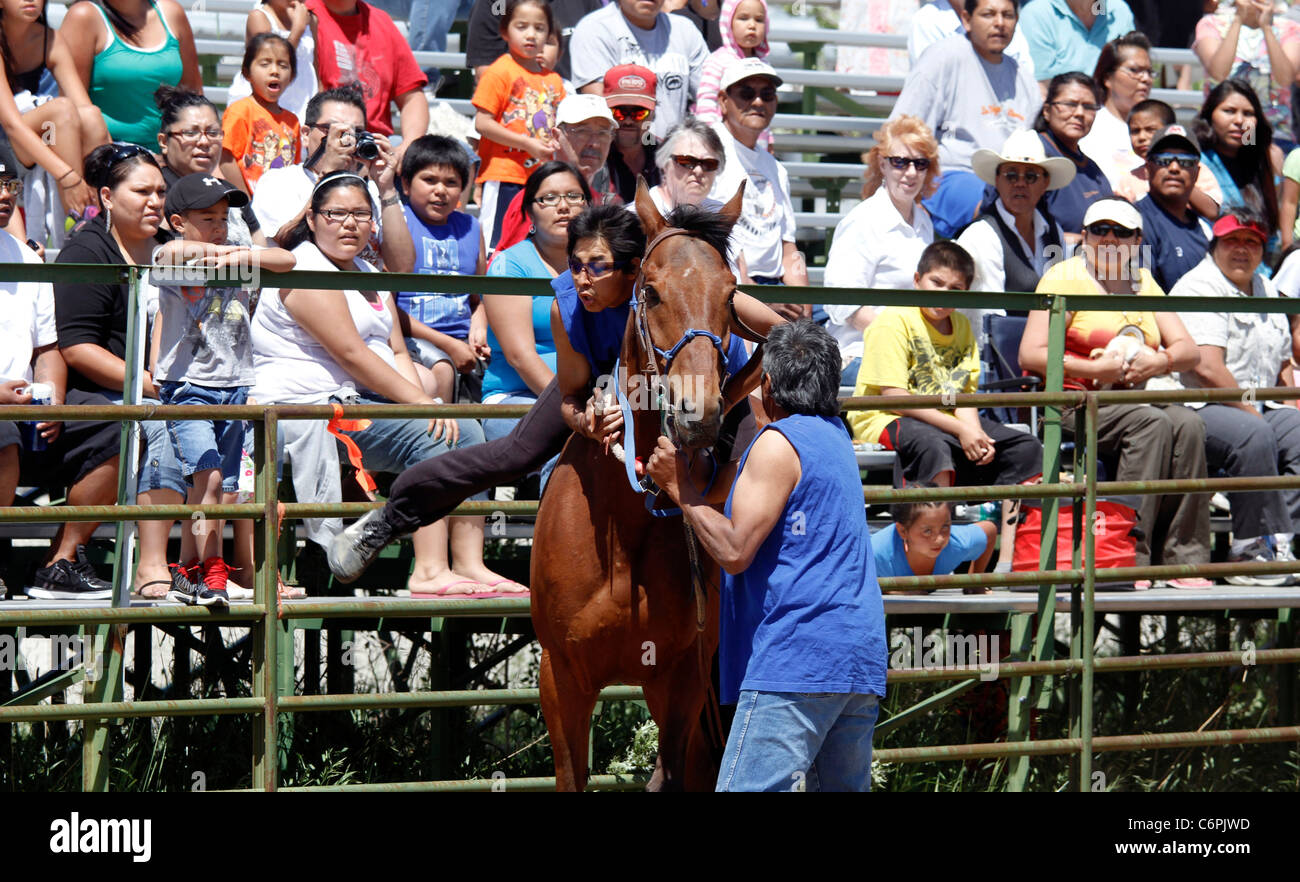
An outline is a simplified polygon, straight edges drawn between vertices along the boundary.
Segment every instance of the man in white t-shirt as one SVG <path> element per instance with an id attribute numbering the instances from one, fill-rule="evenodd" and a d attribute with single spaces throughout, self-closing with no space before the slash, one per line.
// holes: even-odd
<path id="1" fill-rule="evenodd" d="M 737 246 L 738 275 L 743 283 L 807 285 L 806 266 L 795 245 L 795 217 L 789 193 L 788 173 L 772 154 L 757 144 L 760 136 L 771 123 L 777 104 L 777 87 L 783 81 L 769 65 L 754 57 L 733 62 L 724 69 L 719 86 L 719 107 L 723 120 L 712 125 L 724 145 L 725 162 L 708 197 L 724 204 L 744 181 L 745 189 L 741 216 L 733 229 L 732 240 Z M 791 320 L 810 313 L 810 306 L 772 305 L 776 311 Z"/>
<path id="2" fill-rule="evenodd" d="M 34 427 L 14 421 L 0 421 L 0 506 L 11 506 L 20 482 L 68 486 L 67 502 L 74 505 L 110 505 L 116 501 L 119 438 L 118 426 L 108 422 L 39 422 Z M 67 368 L 57 344 L 52 284 L 31 282 L 0 282 L 0 405 L 32 404 L 31 383 L 49 384 L 51 404 L 109 404 L 102 396 L 66 388 Z M 112 599 L 111 585 L 99 578 L 85 557 L 84 547 L 98 525 L 94 522 L 62 523 L 52 544 L 50 556 L 37 571 L 27 594 L 44 599 Z M 42 263 L 29 247 L 3 229 L 12 216 L 21 186 L 13 170 L 0 162 L 0 263 Z M 5 594 L 0 582 L 0 599 Z"/>
<path id="3" fill-rule="evenodd" d="M 373 135 L 380 156 L 373 162 L 363 162 L 357 156 L 357 133 L 366 131 L 365 103 L 358 90 L 343 87 L 316 94 L 308 104 L 303 125 L 307 141 L 307 162 L 266 171 L 258 182 L 251 205 L 265 236 L 277 243 L 308 213 L 314 184 L 321 177 L 335 171 L 350 171 L 367 178 L 376 220 L 371 241 L 360 257 L 389 272 L 414 272 L 415 253 L 396 183 L 397 171 L 396 153 L 384 135 Z"/>
<path id="4" fill-rule="evenodd" d="M 571 60 L 572 83 L 582 92 L 603 96 L 606 71 L 621 65 L 634 64 L 649 68 L 657 77 L 655 117 L 650 131 L 658 141 L 684 117 L 695 98 L 703 65 L 709 56 L 708 47 L 696 26 L 685 16 L 661 13 L 665 0 L 617 0 L 581 19 L 575 28 L 566 53 Z"/>

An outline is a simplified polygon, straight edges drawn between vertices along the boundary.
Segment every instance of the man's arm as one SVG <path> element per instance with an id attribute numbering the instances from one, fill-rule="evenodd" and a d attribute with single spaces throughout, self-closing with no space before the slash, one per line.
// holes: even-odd
<path id="1" fill-rule="evenodd" d="M 651 476 L 682 510 L 707 553 L 729 573 L 736 574 L 748 568 L 761 545 L 778 523 L 790 496 L 802 476 L 798 453 L 779 431 L 764 431 L 751 449 L 744 468 L 737 477 L 732 504 L 733 517 L 729 518 L 708 503 L 688 479 L 688 460 L 664 437 L 660 437 L 648 467 Z"/>
<path id="2" fill-rule="evenodd" d="M 415 140 L 428 133 L 429 121 L 429 106 L 422 89 L 417 88 L 398 95 L 395 99 L 400 115 L 402 143 L 398 149 L 398 168 L 407 146 Z"/>
<path id="3" fill-rule="evenodd" d="M 65 403 L 67 372 L 66 364 L 56 344 L 50 344 L 35 349 L 35 359 L 33 372 L 34 382 L 51 384 L 53 390 L 51 405 L 61 405 Z M 60 434 L 62 421 L 43 421 L 38 423 L 37 430 L 47 442 L 53 442 Z"/>

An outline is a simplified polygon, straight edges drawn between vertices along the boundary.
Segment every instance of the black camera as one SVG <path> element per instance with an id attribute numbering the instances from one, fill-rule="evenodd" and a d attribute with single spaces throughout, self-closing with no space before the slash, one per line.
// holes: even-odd
<path id="1" fill-rule="evenodd" d="M 363 131 L 356 134 L 355 153 L 358 158 L 369 163 L 379 158 L 380 152 L 378 144 L 373 133 Z"/>

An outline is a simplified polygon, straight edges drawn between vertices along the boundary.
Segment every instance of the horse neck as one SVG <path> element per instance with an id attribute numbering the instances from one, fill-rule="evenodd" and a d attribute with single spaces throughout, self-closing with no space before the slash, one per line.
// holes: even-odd
<path id="1" fill-rule="evenodd" d="M 647 460 L 657 442 L 661 429 L 660 417 L 657 409 L 640 405 L 646 401 L 651 379 L 644 371 L 655 355 L 645 353 L 636 323 L 637 308 L 634 302 L 625 329 L 620 359 L 624 375 L 616 380 L 622 384 L 624 394 L 631 405 L 632 426 L 625 429 L 635 438 L 637 454 Z"/>

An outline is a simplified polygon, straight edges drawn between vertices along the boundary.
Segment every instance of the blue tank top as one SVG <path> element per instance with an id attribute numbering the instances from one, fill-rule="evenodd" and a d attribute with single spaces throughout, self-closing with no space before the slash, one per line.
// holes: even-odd
<path id="1" fill-rule="evenodd" d="M 550 274 L 531 241 L 525 240 L 497 254 L 488 270 L 487 276 L 521 278 L 550 278 Z M 489 324 L 487 339 L 491 350 L 491 358 L 483 380 L 482 393 L 484 397 L 495 394 L 533 394 L 528 386 L 509 363 L 494 331 Z M 557 359 L 550 319 L 553 296 L 533 296 L 532 301 L 532 320 L 536 351 L 551 370 L 555 372 Z"/>
<path id="2" fill-rule="evenodd" d="M 799 454 L 802 474 L 779 519 L 747 570 L 736 576 L 724 574 L 721 602 L 721 640 L 719 650 L 722 703 L 736 703 L 740 691 L 885 694 L 887 653 L 883 603 L 876 576 L 859 475 L 850 437 L 839 419 L 796 414 L 771 424 L 763 431 L 780 431 Z M 724 512 L 732 516 L 734 485 Z M 740 461 L 743 471 L 753 444 Z"/>
<path id="3" fill-rule="evenodd" d="M 436 226 L 425 224 L 407 204 L 405 212 L 415 251 L 415 273 L 440 275 L 476 275 L 481 237 L 479 220 L 456 210 L 451 213 L 446 224 Z M 414 292 L 397 292 L 397 304 L 411 316 L 434 329 L 461 340 L 467 339 L 470 327 L 471 310 L 469 294 Z"/>
<path id="4" fill-rule="evenodd" d="M 570 272 L 566 271 L 551 281 L 560 314 L 570 345 L 589 362 L 593 378 L 610 373 L 619 354 L 631 307 L 631 301 L 597 312 L 590 312 L 583 307 L 579 298 Z M 729 374 L 737 374 L 745 365 L 749 357 L 743 341 L 737 334 L 731 334 L 727 352 L 727 369 Z"/>

